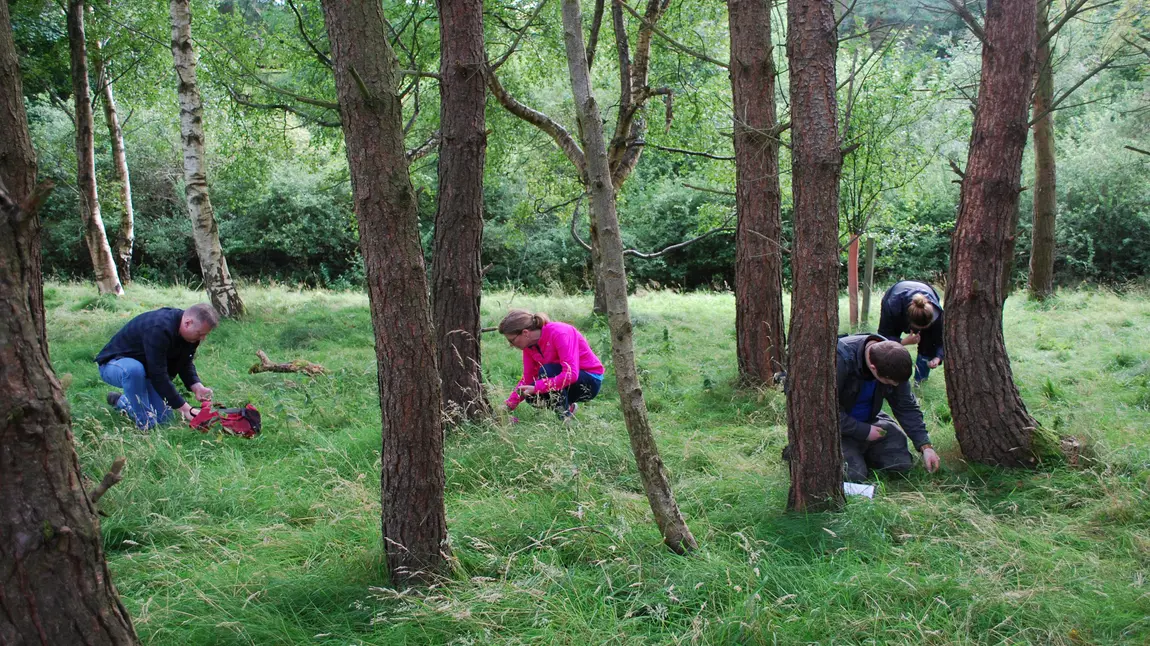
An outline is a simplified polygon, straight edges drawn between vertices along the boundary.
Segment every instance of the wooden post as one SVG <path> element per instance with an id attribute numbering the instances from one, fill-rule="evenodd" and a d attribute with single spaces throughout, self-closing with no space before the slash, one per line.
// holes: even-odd
<path id="1" fill-rule="evenodd" d="M 866 251 L 864 269 L 864 276 L 862 302 L 862 310 L 861 317 L 862 323 L 866 324 L 869 319 L 869 311 L 873 286 L 873 279 L 875 259 L 875 242 L 872 236 L 867 238 L 866 245 Z"/>

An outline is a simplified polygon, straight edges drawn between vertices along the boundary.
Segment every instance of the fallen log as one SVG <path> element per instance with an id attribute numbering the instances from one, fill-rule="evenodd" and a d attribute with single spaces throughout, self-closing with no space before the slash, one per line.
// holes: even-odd
<path id="1" fill-rule="evenodd" d="M 301 372 L 313 377 L 319 375 L 328 373 L 328 370 L 322 366 L 305 360 L 300 359 L 285 363 L 274 363 L 263 350 L 258 350 L 256 353 L 261 363 L 253 365 L 249 370 L 250 375 L 265 372 L 290 373 Z"/>

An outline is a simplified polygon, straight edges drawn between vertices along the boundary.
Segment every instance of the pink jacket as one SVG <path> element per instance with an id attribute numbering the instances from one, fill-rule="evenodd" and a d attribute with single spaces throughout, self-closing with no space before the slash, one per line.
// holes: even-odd
<path id="1" fill-rule="evenodd" d="M 534 385 L 537 394 L 563 389 L 576 382 L 581 371 L 600 375 L 604 373 L 603 366 L 590 347 L 584 336 L 574 327 L 566 323 L 558 322 L 551 322 L 543 325 L 538 343 L 523 350 L 524 375 L 515 385 Z M 536 379 L 542 365 L 554 363 L 561 364 L 562 370 L 556 377 Z M 508 408 L 513 409 L 524 399 L 514 389 L 506 402 Z"/>

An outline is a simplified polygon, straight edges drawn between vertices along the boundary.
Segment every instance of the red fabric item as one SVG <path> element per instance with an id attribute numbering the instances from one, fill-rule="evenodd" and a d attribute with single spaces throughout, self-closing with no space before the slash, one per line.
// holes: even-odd
<path id="1" fill-rule="evenodd" d="M 222 432 L 250 439 L 259 435 L 262 426 L 260 413 L 251 403 L 242 408 L 225 408 L 221 405 L 213 406 L 211 401 L 203 402 L 200 412 L 189 423 L 190 427 L 206 434 L 217 419 L 222 427 Z"/>

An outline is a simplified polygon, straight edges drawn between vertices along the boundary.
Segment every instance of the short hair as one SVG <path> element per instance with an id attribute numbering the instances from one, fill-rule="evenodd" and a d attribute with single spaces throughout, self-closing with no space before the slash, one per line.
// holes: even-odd
<path id="1" fill-rule="evenodd" d="M 190 317 L 197 322 L 207 325 L 209 328 L 214 330 L 219 324 L 219 315 L 211 304 L 201 303 L 191 306 L 184 310 L 184 314 Z"/>
<path id="2" fill-rule="evenodd" d="M 528 311 L 520 309 L 512 309 L 504 318 L 498 326 L 498 331 L 502 334 L 517 334 L 525 330 L 537 330 L 542 328 L 546 324 L 551 322 L 546 314 L 542 313 L 532 313 Z"/>
<path id="3" fill-rule="evenodd" d="M 898 341 L 881 341 L 869 345 L 869 362 L 874 365 L 878 375 L 886 379 L 890 379 L 900 383 L 908 381 L 912 374 L 913 366 L 909 351 Z"/>

